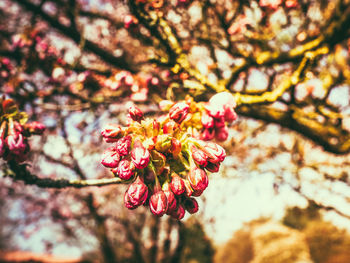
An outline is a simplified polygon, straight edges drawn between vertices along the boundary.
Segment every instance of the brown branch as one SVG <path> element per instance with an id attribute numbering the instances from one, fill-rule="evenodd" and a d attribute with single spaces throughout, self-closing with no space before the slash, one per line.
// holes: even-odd
<path id="1" fill-rule="evenodd" d="M 26 0 L 15 0 L 17 3 L 29 11 L 39 15 L 43 19 L 47 22 L 54 28 L 60 31 L 62 34 L 71 39 L 77 44 L 79 45 L 83 36 L 81 33 L 76 30 L 72 27 L 66 26 L 61 23 L 53 17 L 49 15 L 36 5 Z M 103 48 L 97 44 L 89 40 L 85 40 L 84 48 L 89 51 L 100 57 L 101 59 L 110 64 L 121 69 L 124 69 L 134 73 L 138 70 L 128 62 L 126 60 L 124 56 L 120 57 L 113 56 L 113 53 Z"/>
<path id="2" fill-rule="evenodd" d="M 15 180 L 23 181 L 26 185 L 35 185 L 41 188 L 65 188 L 69 187 L 78 188 L 93 186 L 102 186 L 114 184 L 122 184 L 129 183 L 129 181 L 125 181 L 118 178 L 91 179 L 81 180 L 68 180 L 63 178 L 57 179 L 45 178 L 41 178 L 29 172 L 26 164 L 19 164 L 14 161 L 9 161 L 8 164 L 10 170 L 8 175 L 12 177 Z"/>

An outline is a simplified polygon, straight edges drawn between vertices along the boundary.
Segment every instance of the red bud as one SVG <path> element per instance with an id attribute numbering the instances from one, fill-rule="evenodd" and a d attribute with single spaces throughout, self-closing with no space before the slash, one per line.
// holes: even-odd
<path id="1" fill-rule="evenodd" d="M 155 193 L 150 197 L 149 202 L 150 209 L 153 214 L 160 217 L 164 215 L 166 212 L 168 208 L 168 202 L 165 193 L 161 190 Z"/>

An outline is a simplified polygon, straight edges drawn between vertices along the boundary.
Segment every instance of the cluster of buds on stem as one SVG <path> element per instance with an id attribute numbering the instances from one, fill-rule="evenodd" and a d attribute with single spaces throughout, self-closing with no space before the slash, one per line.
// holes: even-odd
<path id="1" fill-rule="evenodd" d="M 17 107 L 12 99 L 0 99 L 0 157 L 8 161 L 10 160 L 14 160 L 18 162 L 22 162 L 26 159 L 30 149 L 28 142 L 28 137 L 34 134 L 42 134 L 45 129 L 44 125 L 38 122 L 26 123 L 27 117 L 24 112 L 19 112 Z"/>
<path id="2" fill-rule="evenodd" d="M 186 108 L 188 113 L 185 118 L 181 119 L 181 127 L 191 134 L 194 138 L 198 138 L 207 141 L 215 139 L 218 141 L 225 141 L 228 137 L 228 125 L 232 123 L 237 119 L 237 115 L 234 109 L 236 105 L 235 100 L 232 94 L 228 92 L 224 92 L 214 95 L 207 103 L 199 102 L 195 102 L 191 96 L 187 96 L 185 100 L 174 105 L 174 103 L 170 101 L 162 101 L 160 104 L 160 108 L 165 111 L 169 110 L 169 114 L 173 114 L 170 110 L 174 112 L 174 106 Z"/>
<path id="3" fill-rule="evenodd" d="M 149 206 L 151 212 L 157 216 L 169 215 L 177 219 L 182 219 L 186 211 L 192 214 L 198 212 L 198 204 L 195 198 L 201 195 L 208 185 L 208 177 L 207 172 L 217 172 L 221 162 L 225 159 L 226 153 L 222 147 L 213 142 L 205 142 L 199 138 L 195 138 L 183 128 L 182 124 L 189 114 L 190 106 L 184 102 L 178 102 L 171 107 L 168 114 L 154 119 L 144 117 L 143 112 L 135 106 L 129 107 L 129 121 L 127 126 L 123 127 L 117 124 L 109 124 L 101 131 L 105 142 L 114 144 L 102 154 L 101 163 L 110 170 L 117 177 L 130 184 L 124 196 L 125 206 L 129 209 L 134 209 L 142 205 Z"/>

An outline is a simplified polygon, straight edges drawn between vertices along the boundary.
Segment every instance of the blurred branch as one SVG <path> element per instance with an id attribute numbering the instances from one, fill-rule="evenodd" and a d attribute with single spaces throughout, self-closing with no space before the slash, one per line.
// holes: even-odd
<path id="1" fill-rule="evenodd" d="M 102 186 L 114 184 L 122 184 L 129 183 L 129 181 L 125 181 L 118 178 L 91 179 L 81 180 L 69 180 L 61 178 L 59 179 L 41 178 L 29 172 L 25 163 L 21 165 L 16 162 L 12 160 L 8 162 L 9 167 L 11 171 L 7 174 L 15 180 L 23 181 L 26 185 L 35 185 L 42 188 L 66 188 L 68 187 L 79 188 L 91 186 Z"/>
<path id="2" fill-rule="evenodd" d="M 61 23 L 56 19 L 43 11 L 40 7 L 26 0 L 15 0 L 18 4 L 22 6 L 29 11 L 34 13 L 38 15 L 47 22 L 54 28 L 60 31 L 62 34 L 71 39 L 77 44 L 79 45 L 83 36 L 81 33 L 76 30 L 72 27 L 66 26 Z M 101 59 L 110 64 L 121 69 L 124 69 L 134 73 L 138 70 L 128 62 L 126 60 L 124 56 L 118 57 L 114 56 L 112 52 L 105 49 L 101 47 L 97 44 L 91 41 L 86 39 L 84 47 L 86 50 L 91 52 L 100 57 Z"/>

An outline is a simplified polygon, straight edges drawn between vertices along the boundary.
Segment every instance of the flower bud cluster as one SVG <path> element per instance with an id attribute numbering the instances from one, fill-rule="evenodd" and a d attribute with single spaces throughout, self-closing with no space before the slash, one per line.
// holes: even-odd
<path id="1" fill-rule="evenodd" d="M 28 142 L 28 137 L 33 134 L 37 134 L 39 135 L 43 133 L 45 129 L 45 126 L 39 122 L 25 123 L 27 118 L 25 113 L 19 112 L 13 100 L 9 99 L 1 99 L 0 102 L 0 157 L 8 161 L 10 160 L 14 160 L 18 162 L 22 162 L 26 160 L 30 149 Z"/>
<path id="2" fill-rule="evenodd" d="M 169 114 L 172 119 L 177 122 L 181 122 L 182 127 L 192 134 L 193 137 L 201 139 L 205 141 L 215 139 L 219 141 L 225 141 L 228 137 L 228 125 L 235 121 L 237 119 L 237 115 L 234 109 L 236 105 L 233 95 L 227 92 L 223 92 L 215 95 L 206 103 L 201 102 L 197 103 L 190 96 L 186 97 L 185 101 L 182 101 L 175 104 L 171 101 L 162 101 L 160 104 L 160 108 L 165 111 L 169 111 Z M 184 118 L 183 113 L 186 113 L 186 118 Z"/>
<path id="3" fill-rule="evenodd" d="M 182 219 L 186 211 L 192 214 L 198 212 L 198 204 L 195 198 L 201 195 L 209 184 L 207 172 L 217 172 L 221 162 L 225 159 L 226 153 L 222 147 L 212 142 L 206 142 L 198 138 L 192 137 L 190 133 L 182 129 L 182 123 L 189 114 L 189 105 L 184 102 L 179 102 L 171 107 L 168 114 L 154 119 L 145 118 L 141 110 L 135 106 L 129 107 L 129 121 L 127 126 L 123 127 L 117 124 L 108 124 L 101 133 L 105 141 L 112 144 L 102 155 L 101 163 L 110 170 L 116 176 L 130 184 L 125 194 L 124 199 L 125 206 L 129 209 L 134 209 L 141 205 L 148 206 L 151 212 L 157 216 L 169 215 L 177 219 Z"/>

